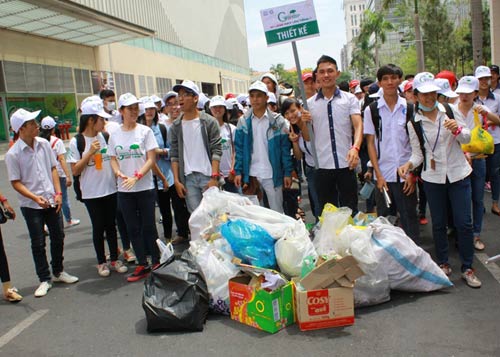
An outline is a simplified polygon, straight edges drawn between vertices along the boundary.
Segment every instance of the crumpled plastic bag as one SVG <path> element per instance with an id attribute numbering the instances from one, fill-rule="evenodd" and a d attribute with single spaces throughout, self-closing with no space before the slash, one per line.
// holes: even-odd
<path id="1" fill-rule="evenodd" d="M 221 238 L 212 242 L 208 242 L 204 240 L 191 241 L 189 249 L 193 255 L 201 269 L 205 277 L 210 295 L 209 307 L 212 312 L 226 315 L 230 315 L 228 280 L 238 274 L 240 270 L 231 262 L 232 258 L 232 252 L 228 243 L 225 239 Z"/>
<path id="2" fill-rule="evenodd" d="M 313 241 L 314 246 L 319 255 L 326 255 L 332 252 L 336 252 L 335 249 L 335 238 L 348 224 L 351 219 L 352 210 L 346 207 L 342 207 L 335 210 L 330 210 L 324 209 L 321 218 L 322 223 Z"/>
<path id="3" fill-rule="evenodd" d="M 148 332 L 159 331 L 202 331 L 208 314 L 208 307 L 209 295 L 206 282 L 199 266 L 190 252 L 186 249 L 181 257 L 172 256 L 169 260 L 151 272 L 144 284 L 142 304 L 146 316 Z"/>
<path id="4" fill-rule="evenodd" d="M 235 256 L 239 258 L 244 263 L 264 268 L 276 268 L 276 261 L 274 245 L 275 241 L 264 228 L 258 225 L 242 219 L 234 219 L 222 224 L 220 228 L 221 235 L 229 242 Z"/>
<path id="5" fill-rule="evenodd" d="M 159 239 L 157 239 L 156 242 L 158 246 L 160 254 L 160 264 L 162 264 L 170 259 L 174 254 L 174 249 L 172 244 L 170 243 L 167 244 L 162 241 Z"/>
<path id="6" fill-rule="evenodd" d="M 296 230 L 291 229 L 285 233 L 285 236 L 279 239 L 275 245 L 275 251 L 276 259 L 281 271 L 286 275 L 290 277 L 300 276 L 303 262 L 306 257 L 310 257 L 314 260 L 318 255 L 304 225 L 299 224 Z M 301 232 L 302 228 L 305 230 Z"/>

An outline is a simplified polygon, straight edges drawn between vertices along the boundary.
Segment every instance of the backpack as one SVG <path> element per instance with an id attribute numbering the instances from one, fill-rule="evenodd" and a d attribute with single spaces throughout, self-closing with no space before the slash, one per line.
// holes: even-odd
<path id="1" fill-rule="evenodd" d="M 75 176 L 74 174 L 73 177 L 73 187 L 76 195 L 76 199 L 79 201 L 83 202 L 81 189 L 80 186 L 80 175 Z M 82 158 L 83 152 L 85 148 L 85 140 L 84 136 L 80 133 L 77 133 L 75 136 L 77 149 L 80 155 L 80 158 Z M 101 132 L 105 140 L 106 144 L 108 143 L 109 139 L 109 133 L 105 132 Z"/>
<path id="2" fill-rule="evenodd" d="M 415 120 L 415 107 L 418 107 L 418 102 L 414 104 L 407 103 L 406 119 L 406 123 L 410 122 L 418 138 L 420 146 L 424 159 L 423 164 L 413 170 L 419 177 L 422 170 L 422 165 L 424 170 L 426 169 L 426 153 L 424 143 L 424 138 L 423 133 L 422 126 L 420 121 L 416 122 Z M 379 102 L 375 101 L 369 104 L 372 120 L 375 129 L 375 133 L 377 140 L 377 158 L 379 158 L 380 152 L 380 141 L 382 137 L 382 127 L 380 124 L 381 118 L 378 109 L 378 103 Z M 448 103 L 440 103 L 444 106 L 446 114 L 449 119 L 454 119 L 454 115 L 452 109 Z M 408 136 L 409 135 L 407 125 L 405 128 Z"/>

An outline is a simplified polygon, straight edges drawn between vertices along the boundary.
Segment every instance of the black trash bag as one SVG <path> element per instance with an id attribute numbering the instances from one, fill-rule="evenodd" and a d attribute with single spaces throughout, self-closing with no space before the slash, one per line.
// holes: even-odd
<path id="1" fill-rule="evenodd" d="M 208 314 L 209 306 L 209 295 L 207 285 L 201 270 L 190 252 L 186 249 L 181 257 L 172 257 L 151 273 L 145 282 L 142 304 L 146 315 L 148 332 L 159 331 L 202 331 Z"/>

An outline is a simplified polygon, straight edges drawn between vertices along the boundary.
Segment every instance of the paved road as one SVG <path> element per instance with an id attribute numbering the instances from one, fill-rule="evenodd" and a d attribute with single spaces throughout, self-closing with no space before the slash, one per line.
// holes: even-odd
<path id="1" fill-rule="evenodd" d="M 147 334 L 144 313 L 141 306 L 142 283 L 128 284 L 124 277 L 115 273 L 108 278 L 101 278 L 97 275 L 89 219 L 83 206 L 73 201 L 73 214 L 82 220 L 82 225 L 66 230 L 65 265 L 67 271 L 80 277 L 80 282 L 72 286 L 56 285 L 45 298 L 35 299 L 33 293 L 38 284 L 32 260 L 26 226 L 22 217 L 1 227 L 9 258 L 12 278 L 24 297 L 23 301 L 16 305 L 0 301 L 0 356 L 175 356 L 303 356 L 308 355 L 335 356 L 500 356 L 500 284 L 477 258 L 475 262 L 478 275 L 483 282 L 483 287 L 477 291 L 465 286 L 458 274 L 459 266 L 456 249 L 451 249 L 454 287 L 444 291 L 426 294 L 414 294 L 393 292 L 391 301 L 382 305 L 356 310 L 356 322 L 354 326 L 303 333 L 294 325 L 273 335 L 253 329 L 221 316 L 210 316 L 202 333 L 169 333 Z M 483 239 L 487 245 L 485 253 L 490 256 L 500 253 L 500 218 L 486 213 Z M 0 161 L 0 189 L 17 205 L 15 196 L 7 180 L 5 165 Z M 428 226 L 423 228 L 424 249 L 433 251 Z M 490 265 L 498 270 L 497 264 Z"/>

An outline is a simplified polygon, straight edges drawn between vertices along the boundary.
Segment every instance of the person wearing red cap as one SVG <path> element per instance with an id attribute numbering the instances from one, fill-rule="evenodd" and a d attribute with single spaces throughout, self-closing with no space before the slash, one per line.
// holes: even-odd
<path id="1" fill-rule="evenodd" d="M 304 84 L 305 93 L 305 97 L 304 100 L 306 100 L 310 98 L 315 94 L 316 94 L 316 90 L 313 75 L 313 74 L 314 73 L 308 72 L 302 74 L 302 80 Z"/>
<path id="2" fill-rule="evenodd" d="M 233 98 L 237 98 L 236 97 L 233 93 L 227 93 L 225 97 L 225 101 L 226 100 Z"/>
<path id="3" fill-rule="evenodd" d="M 448 70 L 444 70 L 436 74 L 435 78 L 443 78 L 448 80 L 450 84 L 451 90 L 453 91 L 456 89 L 458 82 L 456 75 L 455 76 L 454 72 Z"/>
<path id="4" fill-rule="evenodd" d="M 354 94 L 355 90 L 358 85 L 360 85 L 360 84 L 359 80 L 354 79 L 349 82 L 349 89 L 352 94 Z"/>

